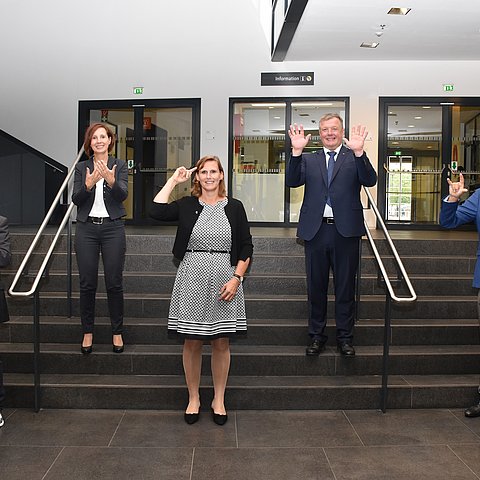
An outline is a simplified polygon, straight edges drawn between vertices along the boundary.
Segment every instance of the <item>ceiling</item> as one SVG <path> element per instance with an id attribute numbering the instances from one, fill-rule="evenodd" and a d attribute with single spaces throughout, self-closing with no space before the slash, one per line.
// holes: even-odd
<path id="1" fill-rule="evenodd" d="M 301 17 L 296 31 L 286 53 L 284 61 L 360 60 L 480 60 L 480 0 L 458 0 L 453 2 L 436 0 L 337 0 L 333 1 L 309 0 Z M 406 7 L 411 9 L 407 15 L 390 15 L 386 13 L 393 7 Z M 360 48 L 361 43 L 379 42 L 377 48 Z"/>

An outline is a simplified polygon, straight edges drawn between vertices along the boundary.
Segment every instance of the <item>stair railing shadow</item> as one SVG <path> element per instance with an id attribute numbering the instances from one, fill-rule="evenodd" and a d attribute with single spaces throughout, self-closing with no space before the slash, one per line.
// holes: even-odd
<path id="1" fill-rule="evenodd" d="M 368 188 L 364 186 L 363 188 L 368 198 L 368 208 L 372 210 L 376 217 L 377 225 L 380 225 L 390 250 L 393 255 L 397 272 L 397 277 L 394 281 L 390 278 L 366 221 L 365 226 L 366 234 L 377 263 L 379 278 L 386 287 L 386 295 L 384 325 L 383 354 L 382 361 L 382 383 L 380 403 L 380 407 L 383 413 L 386 413 L 388 392 L 388 375 L 389 351 L 391 340 L 391 313 L 392 301 L 397 304 L 412 303 L 417 300 L 417 296 L 395 246 L 382 218 L 377 206 Z M 359 264 L 356 282 L 356 306 L 355 319 L 358 320 L 360 300 L 361 255 L 362 243 L 360 241 L 360 247 Z M 394 291 L 393 284 L 397 286 L 404 282 L 408 289 L 410 296 L 397 296 Z"/>
<path id="2" fill-rule="evenodd" d="M 84 150 L 83 145 L 78 154 L 43 221 L 39 228 L 16 273 L 8 292 L 10 296 L 15 297 L 33 298 L 33 340 L 34 352 L 33 356 L 34 376 L 34 408 L 37 413 L 41 407 L 40 352 L 40 298 L 41 280 L 48 278 L 48 265 L 63 230 L 67 224 L 67 295 L 69 318 L 72 314 L 72 224 L 71 213 L 75 206 L 72 202 L 65 204 L 67 208 L 50 245 L 36 274 L 28 274 L 27 266 L 48 224 L 64 193 L 69 187 L 70 180 L 74 173 L 75 167 L 82 157 Z M 26 291 L 19 291 L 15 289 L 20 279 L 28 277 L 33 278 L 31 288 Z"/>

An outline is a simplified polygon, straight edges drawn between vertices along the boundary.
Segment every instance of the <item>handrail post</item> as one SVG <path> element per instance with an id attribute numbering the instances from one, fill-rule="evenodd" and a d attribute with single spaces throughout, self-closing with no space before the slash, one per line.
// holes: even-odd
<path id="1" fill-rule="evenodd" d="M 386 413 L 387 400 L 388 392 L 388 370 L 389 350 L 391 339 L 391 297 L 387 291 L 386 297 L 385 314 L 384 337 L 382 371 L 382 378 L 381 401 L 381 409 L 383 413 Z"/>
<path id="2" fill-rule="evenodd" d="M 67 260 L 66 258 L 67 264 L 67 296 L 68 318 L 72 318 L 72 221 L 71 216 L 68 221 L 67 232 Z"/>
<path id="3" fill-rule="evenodd" d="M 41 395 L 40 372 L 40 302 L 38 289 L 34 293 L 33 309 L 34 323 L 33 327 L 34 345 L 34 404 L 35 412 L 38 413 L 41 407 Z"/>

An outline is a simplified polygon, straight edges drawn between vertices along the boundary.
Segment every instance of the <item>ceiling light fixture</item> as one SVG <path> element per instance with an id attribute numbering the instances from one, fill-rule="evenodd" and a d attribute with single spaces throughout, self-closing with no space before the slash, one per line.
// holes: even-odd
<path id="1" fill-rule="evenodd" d="M 421 116 L 417 116 L 413 118 L 417 120 L 422 119 L 422 117 Z"/>
<path id="2" fill-rule="evenodd" d="M 364 42 L 359 46 L 362 48 L 378 48 L 376 47 L 380 44 L 376 42 L 367 43 L 369 42 Z"/>
<path id="3" fill-rule="evenodd" d="M 394 15 L 406 15 L 410 12 L 411 8 L 399 7 L 392 7 L 387 13 L 387 14 Z"/>

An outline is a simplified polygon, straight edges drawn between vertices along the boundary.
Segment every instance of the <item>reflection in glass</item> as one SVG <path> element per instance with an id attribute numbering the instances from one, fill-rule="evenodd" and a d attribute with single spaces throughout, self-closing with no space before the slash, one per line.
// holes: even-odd
<path id="1" fill-rule="evenodd" d="M 285 128 L 285 103 L 265 104 L 237 103 L 234 110 L 233 129 L 234 137 L 232 175 L 232 195 L 243 202 L 249 221 L 266 222 L 284 222 Z"/>
<path id="2" fill-rule="evenodd" d="M 387 157 L 384 163 L 387 173 L 387 190 L 386 194 L 387 210 L 387 221 L 396 222 L 434 223 L 438 222 L 439 206 L 438 197 L 441 190 L 441 179 L 442 161 L 441 156 L 442 134 L 442 110 L 441 106 L 389 106 L 388 111 L 388 146 Z"/>

